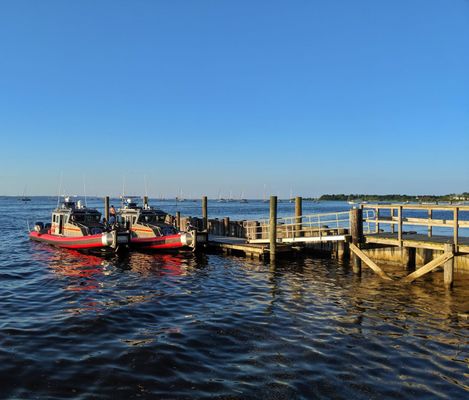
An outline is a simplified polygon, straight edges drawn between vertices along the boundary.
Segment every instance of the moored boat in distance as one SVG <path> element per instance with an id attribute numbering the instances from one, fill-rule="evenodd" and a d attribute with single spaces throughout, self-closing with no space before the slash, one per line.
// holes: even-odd
<path id="1" fill-rule="evenodd" d="M 26 195 L 26 185 L 23 192 L 23 195 L 18 199 L 21 201 L 26 202 L 31 201 L 31 198 Z"/>
<path id="2" fill-rule="evenodd" d="M 135 249 L 146 250 L 191 249 L 195 248 L 196 239 L 194 234 L 189 232 L 181 232 L 174 226 L 166 221 L 168 214 L 161 210 L 155 209 L 146 204 L 141 207 L 131 199 L 127 199 L 118 213 L 118 221 L 122 224 L 128 225 L 131 233 L 130 242 L 130 246 Z"/>
<path id="3" fill-rule="evenodd" d="M 94 209 L 85 207 L 80 200 L 76 203 L 66 196 L 63 203 L 52 212 L 52 222 L 44 224 L 41 222 L 36 222 L 33 230 L 29 234 L 30 239 L 36 241 L 46 243 L 63 248 L 83 250 L 105 250 L 114 251 L 127 248 L 129 241 L 129 231 L 121 228 L 116 225 L 110 227 L 101 222 L 101 213 Z"/>

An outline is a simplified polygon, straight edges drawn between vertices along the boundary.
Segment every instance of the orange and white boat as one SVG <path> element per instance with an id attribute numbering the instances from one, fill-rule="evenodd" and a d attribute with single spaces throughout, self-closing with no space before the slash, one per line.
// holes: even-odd
<path id="1" fill-rule="evenodd" d="M 181 232 L 174 226 L 168 222 L 168 214 L 161 210 L 155 209 L 146 204 L 142 207 L 138 206 L 132 199 L 127 199 L 118 213 L 118 223 L 122 225 L 128 226 L 131 233 L 130 242 L 131 249 L 152 250 L 185 249 L 194 249 L 196 240 L 194 232 Z"/>
<path id="2" fill-rule="evenodd" d="M 101 214 L 95 209 L 87 208 L 79 200 L 76 204 L 67 197 L 61 205 L 52 212 L 52 222 L 48 223 L 36 222 L 34 228 L 29 234 L 30 239 L 35 241 L 47 243 L 56 246 L 64 248 L 83 250 L 105 250 L 116 251 L 128 248 L 130 237 L 129 231 L 118 226 L 108 227 L 101 222 Z"/>

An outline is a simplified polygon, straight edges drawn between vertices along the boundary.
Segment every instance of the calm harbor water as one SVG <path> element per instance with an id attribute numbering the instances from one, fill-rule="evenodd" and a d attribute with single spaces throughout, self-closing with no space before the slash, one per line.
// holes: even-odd
<path id="1" fill-rule="evenodd" d="M 13 198 L 0 198 L 0 226 L 5 235 L 0 243 L 0 398 L 25 399 L 122 399 L 145 398 L 289 399 L 336 398 L 340 399 L 431 398 L 461 399 L 469 397 L 469 319 L 469 275 L 456 274 L 455 289 L 444 291 L 439 272 L 408 286 L 384 283 L 367 271 L 360 277 L 353 276 L 348 264 L 325 258 L 302 257 L 278 262 L 275 267 L 265 263 L 241 258 L 213 255 L 133 253 L 125 256 L 105 258 L 51 247 L 27 240 L 27 221 L 48 220 L 57 199 L 36 197 L 28 204 Z M 245 218 L 267 215 L 267 204 L 261 202 L 211 204 L 211 216 Z M 305 212 L 347 210 L 349 206 L 343 203 L 304 203 Z M 199 204 L 162 202 L 162 208 L 173 213 L 177 207 L 185 214 L 197 215 Z M 280 202 L 280 215 L 291 215 L 293 204 Z M 405 271 L 398 266 L 387 266 L 393 276 L 405 275 Z M 102 207 L 101 200 L 88 200 L 89 206 Z"/>

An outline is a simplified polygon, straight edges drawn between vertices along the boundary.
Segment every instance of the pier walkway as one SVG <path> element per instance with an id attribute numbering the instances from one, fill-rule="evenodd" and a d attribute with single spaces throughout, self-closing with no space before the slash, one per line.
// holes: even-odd
<path id="1" fill-rule="evenodd" d="M 261 243 L 250 243 L 244 238 L 231 237 L 212 235 L 208 235 L 207 244 L 209 248 L 221 250 L 229 254 L 234 254 L 241 253 L 252 258 L 256 258 L 263 259 L 269 255 L 269 244 Z M 292 250 L 291 246 L 279 245 L 277 248 L 277 252 L 284 253 L 289 252 Z"/>
<path id="2" fill-rule="evenodd" d="M 277 218 L 277 210 L 276 197 L 271 196 L 270 219 L 251 221 L 230 221 L 228 217 L 221 220 L 209 220 L 207 216 L 207 200 L 203 200 L 203 218 L 189 221 L 193 225 L 198 225 L 199 230 L 206 233 L 205 240 L 207 247 L 222 250 L 227 253 L 240 253 L 251 257 L 268 258 L 275 260 L 276 253 L 286 253 L 296 250 L 327 245 L 329 250 L 335 253 L 338 258 L 350 256 L 354 272 L 360 273 L 362 262 L 383 279 L 392 280 L 372 259 L 371 253 L 376 250 L 387 250 L 398 249 L 400 254 L 407 254 L 406 268 L 416 268 L 416 249 L 430 250 L 430 262 L 425 256 L 426 264 L 401 279 L 405 282 L 410 282 L 440 267 L 444 268 L 444 281 L 446 286 L 451 286 L 453 282 L 453 274 L 456 258 L 469 266 L 469 205 L 457 205 L 383 204 L 363 204 L 349 211 L 306 215 L 302 214 L 301 198 L 296 198 L 295 216 Z"/>
<path id="3" fill-rule="evenodd" d="M 388 246 L 405 247 L 409 247 L 443 251 L 446 244 L 452 244 L 453 240 L 450 236 L 433 236 L 430 238 L 424 234 L 419 234 L 411 232 L 404 232 L 402 237 L 400 240 L 397 233 L 382 233 L 369 234 L 365 235 L 365 243 L 370 244 L 379 244 Z M 460 236 L 458 244 L 458 252 L 462 254 L 469 254 L 469 238 L 461 238 Z"/>

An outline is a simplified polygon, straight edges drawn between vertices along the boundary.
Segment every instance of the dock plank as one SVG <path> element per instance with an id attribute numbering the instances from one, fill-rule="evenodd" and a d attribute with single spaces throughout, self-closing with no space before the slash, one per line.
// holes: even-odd
<path id="1" fill-rule="evenodd" d="M 402 243 L 403 247 L 412 247 L 437 250 L 444 250 L 445 244 L 451 243 L 453 237 L 447 236 L 436 236 L 428 237 L 427 235 L 423 234 L 404 233 L 402 236 Z M 366 243 L 383 244 L 399 246 L 399 239 L 397 233 L 380 233 L 378 234 L 369 234 L 365 235 L 365 239 Z M 469 238 L 465 237 L 459 237 L 458 248 L 459 253 L 469 253 Z"/>
<path id="2" fill-rule="evenodd" d="M 229 237 L 224 236 L 208 235 L 208 243 L 209 247 L 223 249 L 228 249 L 233 250 L 242 251 L 248 254 L 253 254 L 264 255 L 269 253 L 269 244 L 250 243 L 249 244 L 245 238 Z M 289 246 L 278 244 L 277 252 L 286 252 L 291 250 L 291 246 Z"/>

